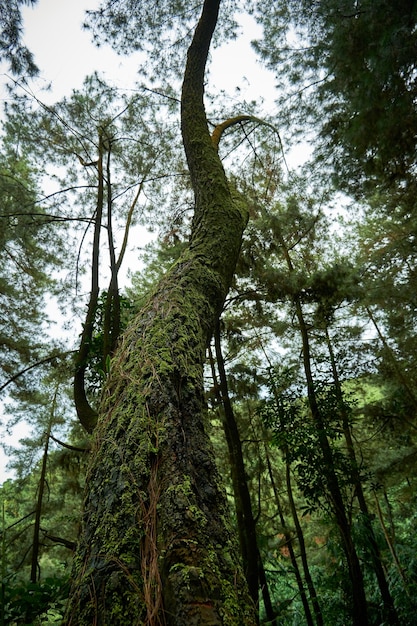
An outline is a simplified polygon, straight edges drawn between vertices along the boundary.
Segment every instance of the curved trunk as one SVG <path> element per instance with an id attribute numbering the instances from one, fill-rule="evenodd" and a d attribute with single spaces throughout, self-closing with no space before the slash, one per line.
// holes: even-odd
<path id="1" fill-rule="evenodd" d="M 74 401 L 78 419 L 88 433 L 92 433 L 97 421 L 97 413 L 90 404 L 85 390 L 85 375 L 94 326 L 94 318 L 99 296 L 99 270 L 100 236 L 101 231 L 104 201 L 103 149 L 103 138 L 99 134 L 99 155 L 96 163 L 98 180 L 97 197 L 97 202 L 95 214 L 92 259 L 90 296 L 79 348 L 75 358 L 75 368 L 73 385 Z"/>
<path id="2" fill-rule="evenodd" d="M 234 534 L 230 528 L 227 502 L 205 426 L 206 414 L 203 384 L 203 368 L 206 347 L 231 282 L 246 221 L 246 214 L 233 202 L 222 166 L 210 137 L 203 107 L 203 77 L 210 41 L 217 19 L 219 0 L 206 0 L 188 55 L 182 95 L 182 132 L 196 199 L 195 217 L 189 246 L 177 263 L 160 282 L 122 339 L 112 362 L 108 385 L 95 434 L 95 444 L 88 476 L 83 530 L 75 560 L 73 589 L 65 623 L 76 625 L 174 624 L 178 626 L 200 624 L 255 625 L 254 611 L 240 564 Z"/>

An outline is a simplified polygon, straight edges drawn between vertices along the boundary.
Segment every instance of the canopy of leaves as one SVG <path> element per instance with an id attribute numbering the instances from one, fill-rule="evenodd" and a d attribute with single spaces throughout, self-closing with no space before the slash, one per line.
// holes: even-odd
<path id="1" fill-rule="evenodd" d="M 258 48 L 271 66 L 294 86 L 284 93 L 284 100 L 293 89 L 296 97 L 289 100 L 289 106 L 300 115 L 300 108 L 320 130 L 324 147 L 322 152 L 332 163 L 340 181 L 351 183 L 358 193 L 360 184 L 372 185 L 375 179 L 387 184 L 410 185 L 415 178 L 415 140 L 417 129 L 417 79 L 415 50 L 417 42 L 417 8 L 415 2 L 408 0 L 393 2 L 386 0 L 337 1 L 325 0 L 318 2 L 295 2 L 278 3 L 272 11 L 260 2 L 257 7 L 264 30 L 264 40 L 258 43 Z"/>
<path id="2" fill-rule="evenodd" d="M 125 54 L 137 49 L 144 53 L 144 62 L 141 66 L 141 73 L 152 81 L 158 81 L 162 71 L 166 80 L 172 71 L 177 78 L 181 78 L 185 63 L 185 55 L 201 11 L 202 2 L 192 3 L 182 0 L 165 0 L 161 2 L 139 2 L 135 0 L 104 0 L 98 10 L 87 11 L 87 16 L 85 26 L 92 31 L 94 41 L 98 45 L 105 43 L 112 45 L 119 52 Z M 234 15 L 237 3 L 232 0 L 223 0 L 213 44 L 234 36 L 237 27 Z"/>
<path id="3" fill-rule="evenodd" d="M 2 351 L 1 368 L 3 376 L 7 378 L 16 373 L 18 364 L 25 364 L 43 354 L 47 319 L 45 312 L 45 294 L 54 290 L 55 284 L 52 275 L 53 270 L 58 270 L 62 261 L 59 238 L 55 240 L 55 247 L 51 250 L 50 241 L 50 231 L 44 211 L 37 201 L 37 187 L 33 172 L 24 157 L 16 155 L 7 144 L 2 146 L 0 174 L 0 195 L 2 199 L 0 214 L 0 298 L 1 302 L 0 325 L 0 346 Z"/>
<path id="4" fill-rule="evenodd" d="M 21 9 L 22 5 L 34 6 L 38 0 L 9 0 L 0 4 L 0 62 L 3 61 L 8 64 L 13 74 L 19 76 L 26 74 L 33 77 L 39 71 L 34 61 L 33 54 L 22 42 L 22 18 Z"/>
<path id="5" fill-rule="evenodd" d="M 313 577 L 326 624 L 343 625 L 350 622 L 346 566 L 323 479 L 324 460 L 308 403 L 296 303 L 302 310 L 311 350 L 311 366 L 317 398 L 363 570 L 372 623 L 388 623 L 381 614 L 381 602 L 369 556 L 369 530 L 358 508 L 354 478 L 359 474 L 389 584 L 403 624 L 414 623 L 416 584 L 416 379 L 415 143 L 416 129 L 416 2 L 405 1 L 235 2 L 224 0 L 219 42 L 237 32 L 234 20 L 245 3 L 264 25 L 264 40 L 256 42 L 265 62 L 276 70 L 283 90 L 279 129 L 297 119 L 298 137 L 311 138 L 312 125 L 321 135 L 314 173 L 305 179 L 282 172 L 282 147 L 277 132 L 258 125 L 237 125 L 223 138 L 219 153 L 233 172 L 233 190 L 249 206 L 251 217 L 244 239 L 237 274 L 221 323 L 229 390 L 238 423 L 252 505 L 257 522 L 257 538 L 275 611 L 281 624 L 304 623 L 301 602 L 288 552 L 289 543 L 299 550 L 303 537 L 296 533 L 288 486 L 291 482 Z M 104 0 L 100 9 L 89 13 L 86 21 L 97 43 L 110 43 L 123 54 L 135 49 L 143 52 L 143 85 L 123 95 L 96 74 L 87 78 L 81 89 L 49 108 L 23 97 L 10 102 L 0 157 L 0 262 L 0 344 L 4 379 L 44 351 L 45 295 L 53 292 L 53 270 L 87 266 L 85 250 L 97 205 L 97 157 L 99 142 L 105 138 L 106 176 L 103 233 L 108 229 L 106 210 L 113 214 L 115 231 L 123 232 L 136 193 L 141 190 L 136 220 L 151 228 L 160 227 L 163 240 L 145 249 L 143 271 L 135 276 L 124 300 L 126 317 L 132 313 L 186 245 L 192 202 L 180 144 L 176 82 L 184 62 L 187 43 L 201 6 L 174 0 L 152 3 Z M 39 461 L 51 403 L 51 390 L 59 381 L 59 411 L 53 434 L 84 448 L 80 430 L 71 431 L 74 411 L 66 391 L 68 372 L 54 366 L 47 381 L 35 370 L 29 394 L 19 394 L 11 419 L 25 419 L 34 429 L 13 458 L 20 479 L 3 486 L 7 619 L 39 616 L 38 597 L 49 587 L 46 579 L 36 588 L 25 586 L 32 540 L 32 514 L 39 482 Z M 70 558 L 67 548 L 57 548 L 47 534 L 75 541 L 86 453 L 66 448 L 50 454 L 42 525 L 43 551 L 40 560 L 42 576 L 59 575 Z M 212 434 L 229 494 L 232 490 L 221 423 L 222 410 L 213 372 L 207 372 L 206 387 L 211 406 Z M 103 378 L 102 349 L 104 294 L 96 307 L 86 382 L 99 394 Z M 368 201 L 336 225 L 330 214 L 335 205 L 325 185 L 330 164 L 338 184 Z M 74 242 L 69 232 L 79 238 L 62 266 L 54 264 L 64 236 Z M 352 431 L 357 463 L 350 458 L 343 436 L 347 426 Z M 75 299 L 66 305 L 72 322 L 82 300 L 74 287 Z M 227 117 L 221 98 L 211 108 L 218 120 Z M 79 321 L 70 328 L 70 342 L 78 341 Z M 41 605 L 54 611 L 54 598 L 50 595 Z M 11 3 L 0 14 L 20 9 L 20 2 Z M 246 107 L 255 116 L 258 108 L 253 102 Z M 244 148 L 236 151 L 244 135 Z"/>

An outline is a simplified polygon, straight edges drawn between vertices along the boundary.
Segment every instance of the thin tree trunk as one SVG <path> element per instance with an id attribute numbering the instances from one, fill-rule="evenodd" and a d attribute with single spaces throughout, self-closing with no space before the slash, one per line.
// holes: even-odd
<path id="1" fill-rule="evenodd" d="M 268 621 L 268 626 L 278 626 L 277 620 L 275 618 L 275 612 L 273 606 L 271 597 L 269 591 L 269 587 L 264 566 L 259 550 L 258 549 L 259 567 L 259 580 L 265 609 L 265 613 Z"/>
<path id="2" fill-rule="evenodd" d="M 87 432 L 92 433 L 97 421 L 97 414 L 88 401 L 85 388 L 85 376 L 87 361 L 89 354 L 94 324 L 94 320 L 99 294 L 99 269 L 100 239 L 104 201 L 103 146 L 103 138 L 100 132 L 99 137 L 98 158 L 97 162 L 89 164 L 97 166 L 98 187 L 97 192 L 97 200 L 94 223 L 91 277 L 91 288 L 86 317 L 83 327 L 79 349 L 76 355 L 73 388 L 75 408 L 80 422 Z"/>
<path id="3" fill-rule="evenodd" d="M 209 134 L 203 103 L 204 71 L 211 39 L 217 20 L 220 0 L 206 0 L 188 54 L 182 94 L 182 132 L 196 203 L 189 246 L 175 265 L 160 282 L 122 339 L 113 360 L 107 388 L 95 434 L 95 444 L 88 476 L 82 533 L 75 560 L 71 598 L 64 623 L 79 626 L 95 624 L 118 626 L 171 624 L 177 626 L 211 625 L 250 626 L 256 624 L 254 608 L 248 593 L 229 516 L 226 497 L 207 432 L 203 382 L 205 351 L 232 279 L 247 218 L 247 211 L 233 201 L 223 168 Z"/>
<path id="4" fill-rule="evenodd" d="M 114 242 L 112 218 L 113 204 L 110 161 L 111 163 L 111 149 L 112 145 L 110 137 L 108 140 L 108 148 L 106 170 L 107 202 L 107 229 L 111 276 L 104 309 L 103 322 L 103 358 L 102 367 L 103 371 L 107 371 L 107 358 L 113 355 L 117 340 L 120 334 L 120 298 L 118 284 L 118 274 L 119 266 L 116 260 Z"/>
<path id="5" fill-rule="evenodd" d="M 229 453 L 232 481 L 237 508 L 240 513 L 240 534 L 244 568 L 250 594 L 256 606 L 258 604 L 259 583 L 258 560 L 258 553 L 255 521 L 253 515 L 251 501 L 247 483 L 242 448 L 238 429 L 230 399 L 224 362 L 221 348 L 220 331 L 220 325 L 217 321 L 214 334 L 216 357 L 220 383 L 219 390 L 223 407 L 224 417 L 223 424 Z"/>
<path id="6" fill-rule="evenodd" d="M 1 555 L 1 573 L 0 612 L 0 626 L 5 626 L 5 619 L 6 605 L 5 600 L 6 582 L 6 537 L 5 514 L 5 502 L 2 498 L 2 529 L 1 548 L 2 546 Z"/>
<path id="7" fill-rule="evenodd" d="M 38 579 L 39 566 L 40 530 L 43 498 L 45 487 L 47 463 L 51 428 L 52 424 L 52 419 L 55 409 L 56 393 L 55 395 L 52 408 L 51 415 L 49 420 L 47 432 L 45 434 L 45 441 L 42 459 L 41 473 L 39 481 L 37 502 L 35 512 L 35 519 L 33 541 L 32 547 L 31 570 L 30 579 L 32 583 L 36 583 Z"/>
<path id="8" fill-rule="evenodd" d="M 408 597 L 409 596 L 408 589 L 408 585 L 407 580 L 405 574 L 398 557 L 395 547 L 394 543 L 386 526 L 383 516 L 382 512 L 376 492 L 374 494 L 375 498 L 376 508 L 379 521 L 388 547 L 399 575 L 403 582 L 405 591 Z"/>
<path id="9" fill-rule="evenodd" d="M 414 409 L 417 409 L 417 399 L 409 384 L 409 382 L 394 353 L 383 334 L 377 321 L 370 307 L 364 307 L 370 319 L 374 326 L 380 340 L 383 346 L 391 364 L 396 374 L 398 382 L 402 385 Z"/>
<path id="10" fill-rule="evenodd" d="M 375 536 L 369 511 L 363 490 L 355 452 L 351 429 L 346 411 L 344 407 L 343 393 L 334 353 L 327 326 L 326 325 L 325 330 L 326 341 L 329 354 L 336 395 L 342 420 L 342 424 L 346 445 L 347 452 L 352 465 L 352 478 L 355 492 L 363 518 L 369 543 L 369 556 L 376 576 L 384 607 L 385 618 L 387 619 L 389 624 L 393 626 L 399 623 L 398 617 L 385 575 L 380 552 Z"/>
<path id="11" fill-rule="evenodd" d="M 256 522 L 254 518 L 249 490 L 246 479 L 244 459 L 238 427 L 229 394 L 225 366 L 221 348 L 220 325 L 218 321 L 214 332 L 215 341 L 216 357 L 219 373 L 220 385 L 218 385 L 213 361 L 212 370 L 216 393 L 223 406 L 224 414 L 224 429 L 229 452 L 231 472 L 239 534 L 244 569 L 250 594 L 256 606 L 258 605 L 259 587 L 260 585 L 266 616 L 272 626 L 276 626 L 275 616 L 263 565 L 262 560 L 257 544 Z"/>
<path id="12" fill-rule="evenodd" d="M 297 317 L 302 337 L 303 349 L 303 360 L 307 384 L 308 398 L 312 417 L 316 425 L 318 438 L 324 462 L 323 475 L 331 501 L 336 523 L 339 529 L 341 539 L 347 562 L 352 593 L 352 614 L 354 626 L 364 626 L 368 625 L 367 612 L 367 605 L 363 577 L 359 561 L 352 537 L 351 530 L 338 480 L 334 467 L 332 451 L 325 432 L 325 425 L 322 418 L 317 401 L 313 377 L 311 369 L 311 359 L 308 333 L 299 300 L 295 298 L 295 304 Z"/>
<path id="13" fill-rule="evenodd" d="M 287 526 L 276 485 L 268 452 L 265 445 L 265 449 L 268 471 L 275 498 L 275 502 L 277 506 L 278 513 L 289 553 L 291 562 L 302 602 L 304 611 L 306 618 L 306 622 L 308 626 L 314 626 L 314 622 L 310 608 L 301 574 L 296 557 L 292 543 L 293 539 L 291 533 L 287 530 Z M 301 527 L 297 531 L 297 538 L 299 541 L 302 534 Z M 292 511 L 294 520 L 294 509 Z M 288 483 L 287 485 L 287 494 L 288 492 Z"/>
<path id="14" fill-rule="evenodd" d="M 304 575 L 312 604 L 317 626 L 323 626 L 323 617 L 314 584 L 309 569 L 306 549 L 303 532 L 299 520 L 292 489 L 290 465 L 287 453 L 286 458 L 286 483 L 288 496 L 292 515 L 300 548 L 300 554 L 303 567 Z"/>
<path id="15" fill-rule="evenodd" d="M 318 439 L 323 457 L 323 476 L 330 499 L 336 523 L 339 529 L 342 545 L 346 558 L 351 586 L 352 607 L 353 626 L 367 626 L 368 622 L 367 613 L 367 605 L 362 572 L 356 550 L 353 541 L 351 530 L 333 461 L 333 454 L 326 433 L 325 425 L 318 404 L 311 364 L 310 344 L 308 330 L 305 321 L 300 298 L 295 294 L 293 302 L 302 340 L 302 349 L 303 363 L 307 387 L 308 400 L 312 418 L 316 426 Z M 278 235 L 289 271 L 293 273 L 294 269 L 288 249 L 283 238 Z"/>

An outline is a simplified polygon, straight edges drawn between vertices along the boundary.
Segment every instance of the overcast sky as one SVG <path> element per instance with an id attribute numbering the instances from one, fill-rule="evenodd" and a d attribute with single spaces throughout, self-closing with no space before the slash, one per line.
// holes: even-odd
<path id="1" fill-rule="evenodd" d="M 33 7 L 23 7 L 24 23 L 23 42 L 33 53 L 41 75 L 30 83 L 30 89 L 35 96 L 47 104 L 52 104 L 81 86 L 85 77 L 95 71 L 99 71 L 108 82 L 121 88 L 131 88 L 137 77 L 137 63 L 134 55 L 127 58 L 120 57 L 107 46 L 97 48 L 91 42 L 90 33 L 82 29 L 85 10 L 93 9 L 99 5 L 99 0 L 41 0 Z M 245 36 L 214 52 L 210 89 L 211 93 L 217 88 L 229 92 L 231 96 L 235 95 L 235 88 L 239 85 L 241 97 L 249 100 L 267 96 L 272 93 L 273 79 L 258 63 L 249 41 L 255 36 L 256 32 L 253 22 L 248 19 L 244 27 Z M 15 446 L 21 437 L 27 435 L 25 426 L 20 429 L 16 429 L 10 439 L 3 432 L 0 436 Z M 8 475 L 5 470 L 6 461 L 0 447 L 0 485 Z M 52 88 L 49 92 L 44 90 L 50 83 Z M 8 82 L 7 76 L 2 76 L 3 82 Z"/>
<path id="2" fill-rule="evenodd" d="M 97 69 L 110 82 L 129 88 L 136 77 L 136 64 L 134 56 L 120 57 L 107 46 L 96 48 L 91 42 L 90 33 L 82 29 L 85 10 L 92 9 L 99 5 L 99 0 L 40 0 L 34 8 L 24 7 L 24 41 L 28 48 L 34 52 L 36 62 L 41 71 L 42 77 L 35 82 L 39 88 L 52 81 L 53 93 L 47 96 L 49 101 L 58 99 L 80 86 L 85 76 Z M 250 91 L 250 97 L 254 98 L 264 92 L 271 91 L 271 76 L 257 63 L 255 53 L 251 50 L 250 41 L 256 33 L 254 22 L 249 18 L 245 18 L 245 36 L 229 44 L 220 51 L 215 51 L 213 57 L 215 64 L 212 75 L 216 87 L 233 91 L 237 85 Z"/>

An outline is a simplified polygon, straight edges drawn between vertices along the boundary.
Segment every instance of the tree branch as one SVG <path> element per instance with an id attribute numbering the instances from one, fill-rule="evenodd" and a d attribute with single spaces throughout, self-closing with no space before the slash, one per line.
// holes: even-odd
<path id="1" fill-rule="evenodd" d="M 220 140 L 225 130 L 237 124 L 241 124 L 244 122 L 249 122 L 251 121 L 269 127 L 277 135 L 283 158 L 287 171 L 289 170 L 286 161 L 283 146 L 279 132 L 272 124 L 255 116 L 242 114 L 228 119 L 217 125 L 212 132 L 211 136 L 214 147 L 218 150 Z"/>
<path id="2" fill-rule="evenodd" d="M 59 354 L 53 354 L 21 370 L 13 376 L 0 386 L 0 392 L 4 390 L 7 386 L 16 380 L 21 376 L 32 369 L 39 366 L 51 361 L 61 358 L 70 354 L 72 354 L 76 351 L 69 351 Z"/>
<path id="3" fill-rule="evenodd" d="M 82 448 L 68 444 L 65 443 L 55 437 L 50 433 L 49 436 L 50 438 L 61 446 L 72 451 L 85 453 L 90 451 L 90 447 L 84 448 Z"/>

